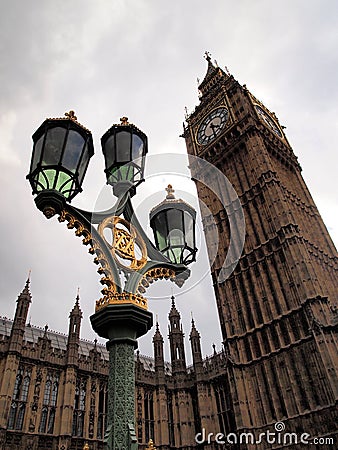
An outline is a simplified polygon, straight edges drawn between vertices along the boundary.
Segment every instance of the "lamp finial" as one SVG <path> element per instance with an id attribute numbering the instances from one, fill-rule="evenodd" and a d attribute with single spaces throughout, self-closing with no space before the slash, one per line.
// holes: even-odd
<path id="1" fill-rule="evenodd" d="M 69 119 L 75 121 L 77 120 L 77 116 L 76 116 L 74 111 L 73 110 L 69 110 L 71 111 L 65 113 L 65 116 Z"/>
<path id="2" fill-rule="evenodd" d="M 167 194 L 166 199 L 175 199 L 174 193 L 175 191 L 172 186 L 171 184 L 168 184 L 167 188 L 165 189 L 167 192 Z"/>
<path id="3" fill-rule="evenodd" d="M 123 126 L 129 125 L 128 118 L 129 117 L 124 116 L 120 118 L 121 124 Z"/>

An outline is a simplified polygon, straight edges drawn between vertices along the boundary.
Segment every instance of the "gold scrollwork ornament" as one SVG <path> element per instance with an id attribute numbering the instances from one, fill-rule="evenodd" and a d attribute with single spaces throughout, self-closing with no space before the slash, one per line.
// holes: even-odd
<path id="1" fill-rule="evenodd" d="M 147 251 L 145 243 L 136 228 L 126 220 L 117 216 L 113 216 L 105 219 L 99 224 L 98 229 L 99 234 L 103 238 L 110 249 L 116 262 L 125 269 L 130 270 L 139 270 L 147 263 Z M 112 245 L 108 242 L 104 234 L 105 229 L 110 229 L 112 233 Z M 136 246 L 140 251 L 140 258 L 136 254 Z M 122 262 L 126 260 L 126 265 Z"/>

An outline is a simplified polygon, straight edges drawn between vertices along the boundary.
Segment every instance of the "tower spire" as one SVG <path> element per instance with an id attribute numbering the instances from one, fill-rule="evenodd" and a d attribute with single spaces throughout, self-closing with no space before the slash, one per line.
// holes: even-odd
<path id="1" fill-rule="evenodd" d="M 79 342 L 80 338 L 80 334 L 81 322 L 83 315 L 79 303 L 80 298 L 79 297 L 79 289 L 78 287 L 75 303 L 73 308 L 70 313 L 69 318 L 69 329 L 67 346 L 68 354 L 68 363 L 74 364 L 77 363 Z"/>
<path id="2" fill-rule="evenodd" d="M 29 276 L 26 281 L 25 285 L 22 291 L 19 295 L 17 299 L 17 304 L 12 328 L 11 333 L 11 337 L 10 350 L 15 350 L 20 351 L 22 346 L 25 327 L 26 322 L 28 315 L 29 306 L 31 302 L 31 295 L 29 287 L 30 281 Z"/>
<path id="3" fill-rule="evenodd" d="M 207 50 L 204 55 L 207 62 L 207 71 L 205 76 L 201 83 L 199 84 L 198 89 L 201 94 L 200 98 L 202 99 L 205 94 L 212 88 L 217 80 L 223 79 L 224 80 L 228 79 L 229 75 L 230 74 L 226 73 L 218 66 L 216 60 L 213 64 L 211 57 L 211 55 Z"/>
<path id="4" fill-rule="evenodd" d="M 207 71 L 205 78 L 205 79 L 215 71 L 216 69 L 215 65 L 212 63 L 211 56 L 211 55 L 207 50 L 204 55 L 205 58 L 208 64 Z"/>
<path id="5" fill-rule="evenodd" d="M 157 376 L 164 380 L 164 351 L 163 347 L 164 343 L 164 340 L 159 328 L 158 318 L 156 314 L 156 329 L 153 338 L 154 354 L 155 366 L 155 370 L 157 374 Z"/>
<path id="6" fill-rule="evenodd" d="M 185 353 L 184 344 L 184 335 L 181 323 L 181 317 L 179 312 L 176 307 L 175 303 L 175 299 L 174 295 L 171 296 L 172 304 L 171 309 L 168 316 L 170 324 L 169 327 L 169 336 L 171 357 L 172 369 L 173 373 L 184 372 L 186 369 Z"/>
<path id="7" fill-rule="evenodd" d="M 196 328 L 195 323 L 192 312 L 191 313 L 191 329 L 190 333 L 189 338 L 191 344 L 191 348 L 193 360 L 193 363 L 196 369 L 198 365 L 202 362 L 202 356 L 200 339 L 200 335 L 197 329 Z"/>
<path id="8" fill-rule="evenodd" d="M 75 303 L 73 308 L 71 312 L 69 317 L 76 315 L 81 317 L 82 319 L 82 312 L 80 306 L 80 298 L 79 293 L 80 289 L 78 286 L 77 290 L 77 294 L 75 299 Z"/>

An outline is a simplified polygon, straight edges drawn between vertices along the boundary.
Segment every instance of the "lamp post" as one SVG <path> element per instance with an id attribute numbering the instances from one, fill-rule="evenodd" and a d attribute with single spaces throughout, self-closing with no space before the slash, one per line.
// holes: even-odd
<path id="1" fill-rule="evenodd" d="M 120 124 L 115 124 L 102 136 L 101 143 L 105 161 L 107 184 L 111 185 L 117 201 L 109 210 L 100 212 L 85 211 L 70 205 L 70 201 L 82 190 L 81 186 L 91 157 L 94 151 L 91 132 L 78 123 L 74 111 L 69 111 L 63 119 L 46 119 L 33 135 L 34 143 L 30 171 L 27 176 L 32 188 L 36 205 L 48 219 L 57 215 L 60 222 L 66 222 L 69 229 L 75 229 L 75 235 L 83 238 L 83 244 L 89 245 L 89 251 L 98 267 L 98 272 L 102 275 L 101 282 L 105 286 L 102 290 L 103 297 L 96 302 L 95 312 L 90 318 L 93 329 L 98 335 L 107 339 L 107 348 L 109 352 L 108 403 L 108 419 L 104 442 L 107 450 L 137 449 L 137 441 L 134 428 L 135 415 L 134 408 L 135 387 L 134 350 L 137 346 L 137 338 L 147 333 L 153 323 L 152 313 L 147 310 L 147 300 L 143 295 L 149 284 L 158 279 L 169 279 L 181 287 L 190 274 L 187 265 L 194 261 L 197 250 L 195 246 L 195 223 L 196 211 L 184 201 L 175 199 L 172 187 L 168 186 L 166 199 L 151 211 L 150 221 L 154 234 L 156 246 L 149 240 L 134 214 L 131 198 L 136 194 L 136 187 L 143 181 L 145 158 L 147 151 L 147 136 L 123 116 Z M 111 239 L 106 237 L 111 232 Z"/>

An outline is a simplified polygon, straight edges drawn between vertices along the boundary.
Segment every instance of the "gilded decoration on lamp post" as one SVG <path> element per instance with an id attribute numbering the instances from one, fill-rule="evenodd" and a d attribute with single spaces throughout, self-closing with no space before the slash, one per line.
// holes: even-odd
<path id="1" fill-rule="evenodd" d="M 90 159 L 94 153 L 92 134 L 77 121 L 74 111 L 69 111 L 64 118 L 46 119 L 33 136 L 34 146 L 28 179 L 32 187 L 36 205 L 48 219 L 58 215 L 59 222 L 65 222 L 89 249 L 101 278 L 103 297 L 96 301 L 95 312 L 90 318 L 92 326 L 99 336 L 106 338 L 109 355 L 108 398 L 108 421 L 104 441 L 106 450 L 137 449 L 137 442 L 134 426 L 134 400 L 135 392 L 134 351 L 137 346 L 137 338 L 147 333 L 153 323 L 152 313 L 147 309 L 147 300 L 143 295 L 150 283 L 159 279 L 169 279 L 181 287 L 190 274 L 187 265 L 194 261 L 197 250 L 195 246 L 195 210 L 182 200 L 176 199 L 171 184 L 167 189 L 167 197 L 150 212 L 150 223 L 154 233 L 155 246 L 149 239 L 136 218 L 131 201 L 136 192 L 136 187 L 143 181 L 145 158 L 147 150 L 147 136 L 134 125 L 130 124 L 127 117 L 121 117 L 121 124 L 113 125 L 100 139 L 105 160 L 107 184 L 111 185 L 117 201 L 108 211 L 98 212 L 84 211 L 70 205 L 71 200 L 82 190 L 82 184 Z M 107 239 L 107 234 L 111 233 L 111 239 Z M 86 442 L 84 449 L 90 447 Z"/>
<path id="2" fill-rule="evenodd" d="M 156 447 L 155 447 L 152 439 L 150 439 L 146 448 L 146 450 L 156 450 Z"/>

